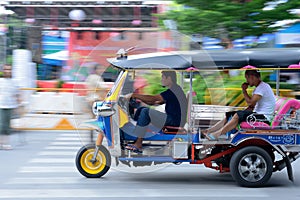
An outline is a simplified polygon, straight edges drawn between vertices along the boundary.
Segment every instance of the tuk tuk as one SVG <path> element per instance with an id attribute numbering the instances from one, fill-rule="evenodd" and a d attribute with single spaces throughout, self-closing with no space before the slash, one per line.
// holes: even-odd
<path id="1" fill-rule="evenodd" d="M 281 97 L 279 93 L 279 75 L 281 70 L 299 70 L 300 49 L 258 49 L 236 50 L 216 50 L 206 51 L 198 50 L 186 52 L 162 52 L 133 55 L 121 54 L 114 58 L 108 59 L 109 63 L 120 70 L 119 76 L 103 101 L 95 102 L 92 108 L 96 118 L 83 124 L 94 128 L 98 133 L 95 144 L 84 145 L 78 152 L 76 158 L 76 167 L 81 174 L 88 178 L 99 178 L 106 174 L 111 166 L 111 160 L 114 156 L 117 162 L 122 162 L 128 165 L 139 166 L 166 163 L 181 164 L 179 163 L 202 164 L 206 167 L 214 169 L 220 172 L 229 172 L 238 185 L 248 187 L 256 187 L 265 185 L 270 178 L 273 172 L 280 171 L 286 167 L 289 179 L 293 182 L 292 162 L 300 158 L 300 102 L 294 98 Z M 193 85 L 200 84 L 192 78 L 195 73 L 200 72 L 210 73 L 236 70 L 243 72 L 245 66 L 254 66 L 261 71 L 274 72 L 277 78 L 275 87 L 276 99 L 275 115 L 270 126 L 255 119 L 248 120 L 239 125 L 238 129 L 225 140 L 212 141 L 202 138 L 200 132 L 201 128 L 210 126 L 211 122 L 205 124 L 200 122 L 213 120 L 216 114 L 223 116 L 225 111 L 240 109 L 240 107 L 224 105 L 206 105 L 193 103 Z M 137 102 L 133 99 L 128 100 L 125 95 L 133 91 L 128 86 L 134 78 L 134 73 L 139 70 L 143 71 L 162 70 L 174 70 L 183 76 L 183 82 L 187 84 L 189 88 L 187 92 L 188 105 L 187 124 L 183 127 L 166 127 L 159 129 L 149 126 L 144 142 L 146 143 L 142 154 L 136 154 L 124 148 L 128 144 L 135 142 L 136 136 L 132 135 L 136 124 L 132 118 L 132 113 Z M 107 144 L 102 144 L 105 138 Z"/>

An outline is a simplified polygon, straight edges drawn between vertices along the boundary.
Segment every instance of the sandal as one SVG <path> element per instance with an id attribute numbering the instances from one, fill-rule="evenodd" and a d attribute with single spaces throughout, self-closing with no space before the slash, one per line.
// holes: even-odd
<path id="1" fill-rule="evenodd" d="M 135 153 L 139 153 L 139 154 L 143 153 L 142 149 L 135 146 L 136 145 L 128 144 L 129 145 L 125 146 L 125 149 L 129 150 Z"/>

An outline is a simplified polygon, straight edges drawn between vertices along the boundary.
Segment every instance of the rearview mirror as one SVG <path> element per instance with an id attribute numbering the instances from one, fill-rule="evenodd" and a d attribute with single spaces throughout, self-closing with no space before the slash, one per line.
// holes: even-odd
<path id="1" fill-rule="evenodd" d="M 114 114 L 115 114 L 115 110 L 109 105 L 103 105 L 100 107 L 98 107 L 97 112 L 99 116 L 108 117 Z"/>

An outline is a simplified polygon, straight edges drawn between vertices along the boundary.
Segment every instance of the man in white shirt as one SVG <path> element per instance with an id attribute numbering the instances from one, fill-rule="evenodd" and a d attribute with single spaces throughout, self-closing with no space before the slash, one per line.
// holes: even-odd
<path id="1" fill-rule="evenodd" d="M 10 124 L 11 117 L 13 109 L 17 108 L 19 99 L 18 90 L 16 83 L 13 81 L 12 76 L 12 71 L 11 73 L 12 68 L 11 65 L 4 65 L 3 68 L 3 78 L 0 78 L 0 149 L 4 149 L 7 150 L 12 149 L 11 145 L 9 144 Z"/>
<path id="2" fill-rule="evenodd" d="M 239 123 L 246 121 L 248 116 L 254 115 L 257 120 L 263 121 L 270 124 L 274 113 L 275 104 L 276 100 L 275 101 L 275 96 L 270 85 L 262 81 L 260 77 L 260 73 L 255 70 L 247 70 L 245 73 L 245 77 L 247 82 L 242 84 L 241 88 L 246 102 L 248 106 L 245 110 L 233 112 L 226 112 L 226 118 L 216 124 L 212 127 L 202 132 L 208 140 L 218 140 L 219 136 L 228 132 L 236 128 Z M 253 92 L 251 97 L 247 92 L 248 86 L 252 87 L 254 86 L 256 87 Z"/>

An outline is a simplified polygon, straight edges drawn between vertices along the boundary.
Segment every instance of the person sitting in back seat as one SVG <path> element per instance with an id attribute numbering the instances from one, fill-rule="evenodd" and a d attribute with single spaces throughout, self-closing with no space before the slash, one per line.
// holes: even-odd
<path id="1" fill-rule="evenodd" d="M 226 114 L 226 118 L 222 120 L 216 124 L 212 127 L 201 132 L 209 140 L 217 140 L 221 135 L 226 133 L 236 128 L 241 122 L 246 121 L 248 116 L 253 115 L 257 119 L 267 122 L 269 125 L 272 120 L 274 114 L 275 102 L 275 96 L 270 85 L 266 83 L 261 80 L 260 73 L 256 70 L 246 70 L 245 77 L 247 82 L 242 84 L 242 90 L 245 100 L 248 105 L 247 109 L 241 111 L 227 112 Z M 251 87 L 255 86 L 256 87 L 250 97 L 247 91 L 249 85 Z"/>

